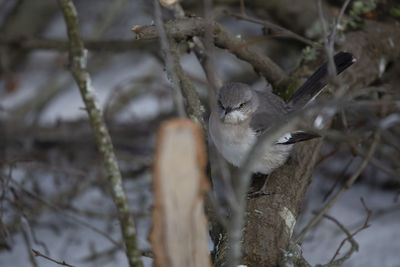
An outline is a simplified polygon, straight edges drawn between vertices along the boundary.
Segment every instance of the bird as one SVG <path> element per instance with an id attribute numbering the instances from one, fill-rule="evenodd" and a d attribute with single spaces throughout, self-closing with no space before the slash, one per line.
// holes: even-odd
<path id="1" fill-rule="evenodd" d="M 261 136 L 274 125 L 288 119 L 288 115 L 301 109 L 319 94 L 329 81 L 328 62 L 326 62 L 311 75 L 306 81 L 291 97 L 287 102 L 269 90 L 261 91 L 256 91 L 246 84 L 237 82 L 231 82 L 224 85 L 218 90 L 215 105 L 211 110 L 209 121 L 209 134 L 213 143 L 225 160 L 237 167 L 241 167 L 244 163 L 253 146 Z M 261 153 L 252 163 L 250 169 L 252 173 L 269 174 L 274 170 L 283 165 L 289 157 L 295 143 L 304 141 L 319 137 L 319 134 L 297 130 L 286 134 L 274 141 L 273 145 L 263 148 Z M 334 57 L 337 76 L 356 61 L 350 52 L 339 52 Z"/>

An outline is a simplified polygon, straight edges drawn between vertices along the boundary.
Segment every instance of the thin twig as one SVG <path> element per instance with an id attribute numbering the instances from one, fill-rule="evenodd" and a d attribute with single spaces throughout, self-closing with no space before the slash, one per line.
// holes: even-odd
<path id="1" fill-rule="evenodd" d="M 183 96 L 186 101 L 185 110 L 189 118 L 199 123 L 205 132 L 207 132 L 207 125 L 204 118 L 205 109 L 201 102 L 198 94 L 194 85 L 192 81 L 185 72 L 182 67 L 180 63 L 177 44 L 174 40 L 170 40 L 169 45 L 170 50 L 169 52 L 171 57 L 172 63 L 173 71 L 176 77 L 176 81 L 181 92 Z"/>
<path id="2" fill-rule="evenodd" d="M 170 49 L 170 42 L 164 27 L 164 23 L 162 19 L 161 9 L 158 0 L 154 0 L 154 19 L 157 30 L 159 37 L 162 52 L 163 52 L 165 60 L 165 64 L 168 76 L 172 83 L 173 89 L 174 89 L 173 93 L 173 97 L 178 114 L 181 118 L 186 116 L 184 106 L 183 100 L 182 91 L 180 87 L 178 78 L 174 69 L 174 65 Z"/>
<path id="3" fill-rule="evenodd" d="M 323 216 L 336 202 L 343 193 L 350 188 L 353 183 L 354 183 L 365 168 L 376 149 L 380 139 L 380 135 L 379 132 L 375 132 L 373 138 L 371 145 L 365 157 L 361 163 L 358 168 L 354 173 L 347 181 L 345 185 L 336 194 L 324 207 L 302 230 L 298 236 L 295 240 L 295 244 L 299 242 L 304 238 L 305 234 L 319 222 Z"/>
<path id="4" fill-rule="evenodd" d="M 92 225 L 93 224 L 88 223 L 81 219 L 73 215 L 66 212 L 62 209 L 55 205 L 49 202 L 40 196 L 22 186 L 21 184 L 14 180 L 10 181 L 21 189 L 24 194 L 41 202 L 48 207 L 59 213 L 63 216 L 75 223 L 79 225 L 83 226 L 99 234 L 104 237 L 117 247 L 120 249 L 123 249 L 119 243 L 113 239 L 106 233 Z"/>
<path id="5" fill-rule="evenodd" d="M 350 242 L 351 246 L 349 250 L 347 251 L 343 257 L 335 261 L 331 261 L 327 264 L 323 265 L 316 265 L 319 267 L 330 267 L 335 266 L 341 264 L 346 260 L 350 258 L 350 257 L 354 252 L 358 250 L 358 245 L 356 241 L 353 238 L 354 235 L 350 234 L 350 233 L 338 220 L 331 216 L 324 213 L 323 217 L 334 222 L 346 235 L 347 236 L 341 243 L 335 254 L 339 252 L 341 248 L 346 241 Z"/>
<path id="6" fill-rule="evenodd" d="M 368 209 L 363 198 L 361 198 L 361 202 L 365 210 L 367 215 L 365 220 L 362 226 L 352 233 L 350 233 L 348 229 L 341 224 L 338 220 L 331 216 L 325 214 L 324 217 L 332 221 L 346 234 L 346 238 L 342 240 L 331 260 L 327 264 L 321 265 L 316 265 L 319 267 L 330 267 L 339 265 L 343 264 L 346 260 L 348 260 L 355 251 L 358 251 L 358 243 L 354 240 L 354 236 L 356 235 L 363 230 L 368 228 L 370 226 L 369 224 L 369 220 L 372 214 L 372 211 Z M 347 252 L 340 258 L 336 260 L 334 259 L 338 256 L 341 249 L 345 243 L 346 241 L 350 243 L 351 246 Z"/>
<path id="7" fill-rule="evenodd" d="M 344 257 L 344 255 L 342 258 L 335 261 L 335 258 L 338 256 L 341 249 L 346 241 L 348 241 L 352 243 L 353 246 L 353 242 L 351 241 L 355 235 L 359 233 L 361 231 L 369 227 L 369 221 L 372 214 L 372 210 L 368 209 L 363 198 L 361 196 L 361 199 L 360 199 L 364 209 L 365 209 L 367 215 L 363 225 L 350 235 L 347 233 L 346 232 L 347 238 L 343 240 L 342 240 L 341 244 L 340 244 L 332 258 L 329 263 L 330 264 L 332 264 L 339 261 L 341 264 Z"/>
<path id="8" fill-rule="evenodd" d="M 334 48 L 334 46 L 336 34 L 337 29 L 340 27 L 340 23 L 343 15 L 347 7 L 351 0 L 346 0 L 341 8 L 341 9 L 337 17 L 335 25 L 333 29 L 332 30 L 331 34 L 329 38 L 329 49 L 333 54 Z"/>
<path id="9" fill-rule="evenodd" d="M 328 33 L 326 22 L 326 20 L 324 16 L 322 6 L 322 2 L 321 0 L 317 0 L 318 12 L 320 21 L 322 28 L 324 39 L 324 45 L 328 58 L 328 70 L 329 76 L 331 81 L 334 81 L 336 76 L 336 67 L 334 61 L 334 46 L 336 34 L 336 31 L 340 24 L 340 22 L 345 11 L 348 5 L 351 0 L 346 0 L 343 5 L 339 13 L 335 24 L 330 35 Z"/>
<path id="10" fill-rule="evenodd" d="M 33 267 L 39 267 L 39 266 L 36 260 L 29 251 L 31 247 L 31 243 L 28 232 L 23 228 L 22 229 L 22 236 L 24 240 L 24 244 L 28 252 L 29 259 Z"/>
<path id="11" fill-rule="evenodd" d="M 87 70 L 87 52 L 80 37 L 77 14 L 75 7 L 72 0 L 59 0 L 59 4 L 62 10 L 66 24 L 69 41 L 69 52 L 72 75 L 76 81 L 79 88 L 88 113 L 90 122 L 93 130 L 97 146 L 102 156 L 104 163 L 114 202 L 117 208 L 122 235 L 125 243 L 128 262 L 131 267 L 137 266 L 139 267 L 143 266 L 141 259 L 141 254 L 139 250 L 136 238 L 136 231 L 134 222 L 127 201 L 124 190 L 120 171 L 114 151 L 112 142 L 103 118 L 102 113 L 95 95 L 95 90 L 92 85 L 90 76 Z"/>
<path id="12" fill-rule="evenodd" d="M 90 35 L 90 39 L 96 39 L 102 36 L 110 27 L 116 18 L 117 18 L 125 4 L 126 4 L 127 0 L 116 0 L 112 1 L 109 1 L 108 6 L 105 12 L 102 12 L 102 13 L 95 26 L 91 34 Z"/>
<path id="13" fill-rule="evenodd" d="M 307 45 L 313 46 L 318 45 L 317 43 L 302 36 L 291 31 L 290 30 L 276 24 L 269 21 L 248 17 L 248 16 L 243 14 L 227 13 L 235 18 L 262 25 L 264 26 L 281 32 L 287 36 L 294 39 L 299 41 Z"/>
<path id="14" fill-rule="evenodd" d="M 352 164 L 355 158 L 353 156 L 347 163 L 339 175 L 336 175 L 335 181 L 331 187 L 323 197 L 322 200 L 324 203 L 334 191 L 337 186 L 344 180 L 345 180 L 346 176 L 345 176 L 349 168 Z"/>
<path id="15" fill-rule="evenodd" d="M 334 155 L 346 147 L 342 144 L 338 146 L 337 146 L 331 151 L 323 155 L 321 155 L 317 162 L 316 161 L 315 166 L 318 166 L 319 165 L 324 161 L 330 157 Z"/>
<path id="16" fill-rule="evenodd" d="M 212 0 L 203 0 L 204 4 L 204 17 L 206 22 L 204 38 L 204 45 L 200 46 L 196 46 L 196 48 L 201 49 L 203 46 L 203 58 L 199 57 L 199 53 L 196 54 L 205 72 L 210 87 L 213 91 L 209 91 L 209 103 L 212 108 L 216 103 L 215 96 L 218 89 L 223 85 L 222 79 L 218 75 L 217 71 L 215 67 L 215 63 L 213 39 L 213 28 L 214 22 L 212 4 Z"/>
<path id="17" fill-rule="evenodd" d="M 161 9 L 158 13 L 156 6 L 155 15 L 156 25 L 159 33 L 161 46 L 165 56 L 165 64 L 167 68 L 167 72 L 171 79 L 173 84 L 174 90 L 182 94 L 175 97 L 177 102 L 181 96 L 182 97 L 182 107 L 184 107 L 188 117 L 200 124 L 205 132 L 207 132 L 207 125 L 204 120 L 204 115 L 205 109 L 200 100 L 199 96 L 193 83 L 183 69 L 180 63 L 179 52 L 178 46 L 175 40 L 166 35 L 161 15 Z M 175 18 L 183 18 L 185 13 L 178 1 L 173 4 L 166 7 L 174 12 Z M 187 104 L 183 106 L 183 98 L 185 99 Z M 154 4 L 158 6 L 158 3 Z"/>
<path id="18" fill-rule="evenodd" d="M 43 254 L 36 250 L 32 249 L 31 250 L 34 254 L 34 256 L 39 257 L 45 258 L 46 259 L 59 265 L 71 267 L 76 267 L 74 266 L 69 264 L 64 261 L 59 261 L 51 258 Z"/>
<path id="19" fill-rule="evenodd" d="M 331 50 L 330 48 L 329 41 L 329 37 L 325 18 L 323 13 L 322 4 L 321 0 L 317 0 L 317 4 L 319 17 L 322 28 L 323 34 L 323 38 L 325 50 L 326 54 L 327 52 L 328 62 L 328 71 L 329 77 L 331 82 L 335 80 L 336 74 L 336 67 L 334 61 L 334 55 L 333 46 Z"/>

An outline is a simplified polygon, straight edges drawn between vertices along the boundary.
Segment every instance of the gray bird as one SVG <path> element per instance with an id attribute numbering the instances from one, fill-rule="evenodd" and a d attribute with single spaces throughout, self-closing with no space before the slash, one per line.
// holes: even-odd
<path id="1" fill-rule="evenodd" d="M 212 109 L 209 121 L 209 130 L 211 139 L 219 151 L 226 160 L 235 166 L 240 167 L 244 162 L 247 157 L 249 152 L 259 137 L 275 124 L 286 119 L 289 113 L 301 108 L 319 94 L 323 88 L 327 85 L 328 81 L 327 63 L 325 63 L 301 86 L 286 103 L 278 96 L 269 91 L 261 92 L 253 90 L 250 86 L 242 83 L 228 83 L 219 89 L 217 97 L 217 106 Z M 280 166 L 283 165 L 289 156 L 294 143 L 307 140 L 318 137 L 318 135 L 301 131 L 297 131 L 284 135 L 271 146 L 266 148 L 257 160 L 253 162 L 251 169 L 253 173 L 257 173 L 268 174 Z M 356 61 L 350 53 L 340 52 L 334 56 L 334 61 L 338 75 Z"/>

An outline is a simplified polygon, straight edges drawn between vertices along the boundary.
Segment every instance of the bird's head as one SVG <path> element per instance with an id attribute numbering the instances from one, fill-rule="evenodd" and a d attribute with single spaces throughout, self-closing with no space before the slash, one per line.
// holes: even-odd
<path id="1" fill-rule="evenodd" d="M 247 85 L 242 83 L 228 83 L 219 89 L 217 100 L 217 106 L 219 117 L 223 123 L 232 124 L 237 124 L 247 120 L 251 118 L 251 116 L 255 111 L 258 105 L 256 93 Z"/>

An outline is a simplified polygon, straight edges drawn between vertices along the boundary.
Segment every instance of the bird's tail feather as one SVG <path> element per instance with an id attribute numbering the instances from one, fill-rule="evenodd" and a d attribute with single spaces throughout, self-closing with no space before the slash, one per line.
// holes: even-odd
<path id="1" fill-rule="evenodd" d="M 314 97 L 327 85 L 328 81 L 328 63 L 326 62 L 310 77 L 307 80 L 291 97 L 288 102 L 289 106 L 294 107 L 302 107 L 307 103 Z M 339 74 L 350 66 L 356 61 L 351 53 L 343 52 L 338 52 L 334 57 L 334 61 L 336 68 L 337 74 Z"/>

